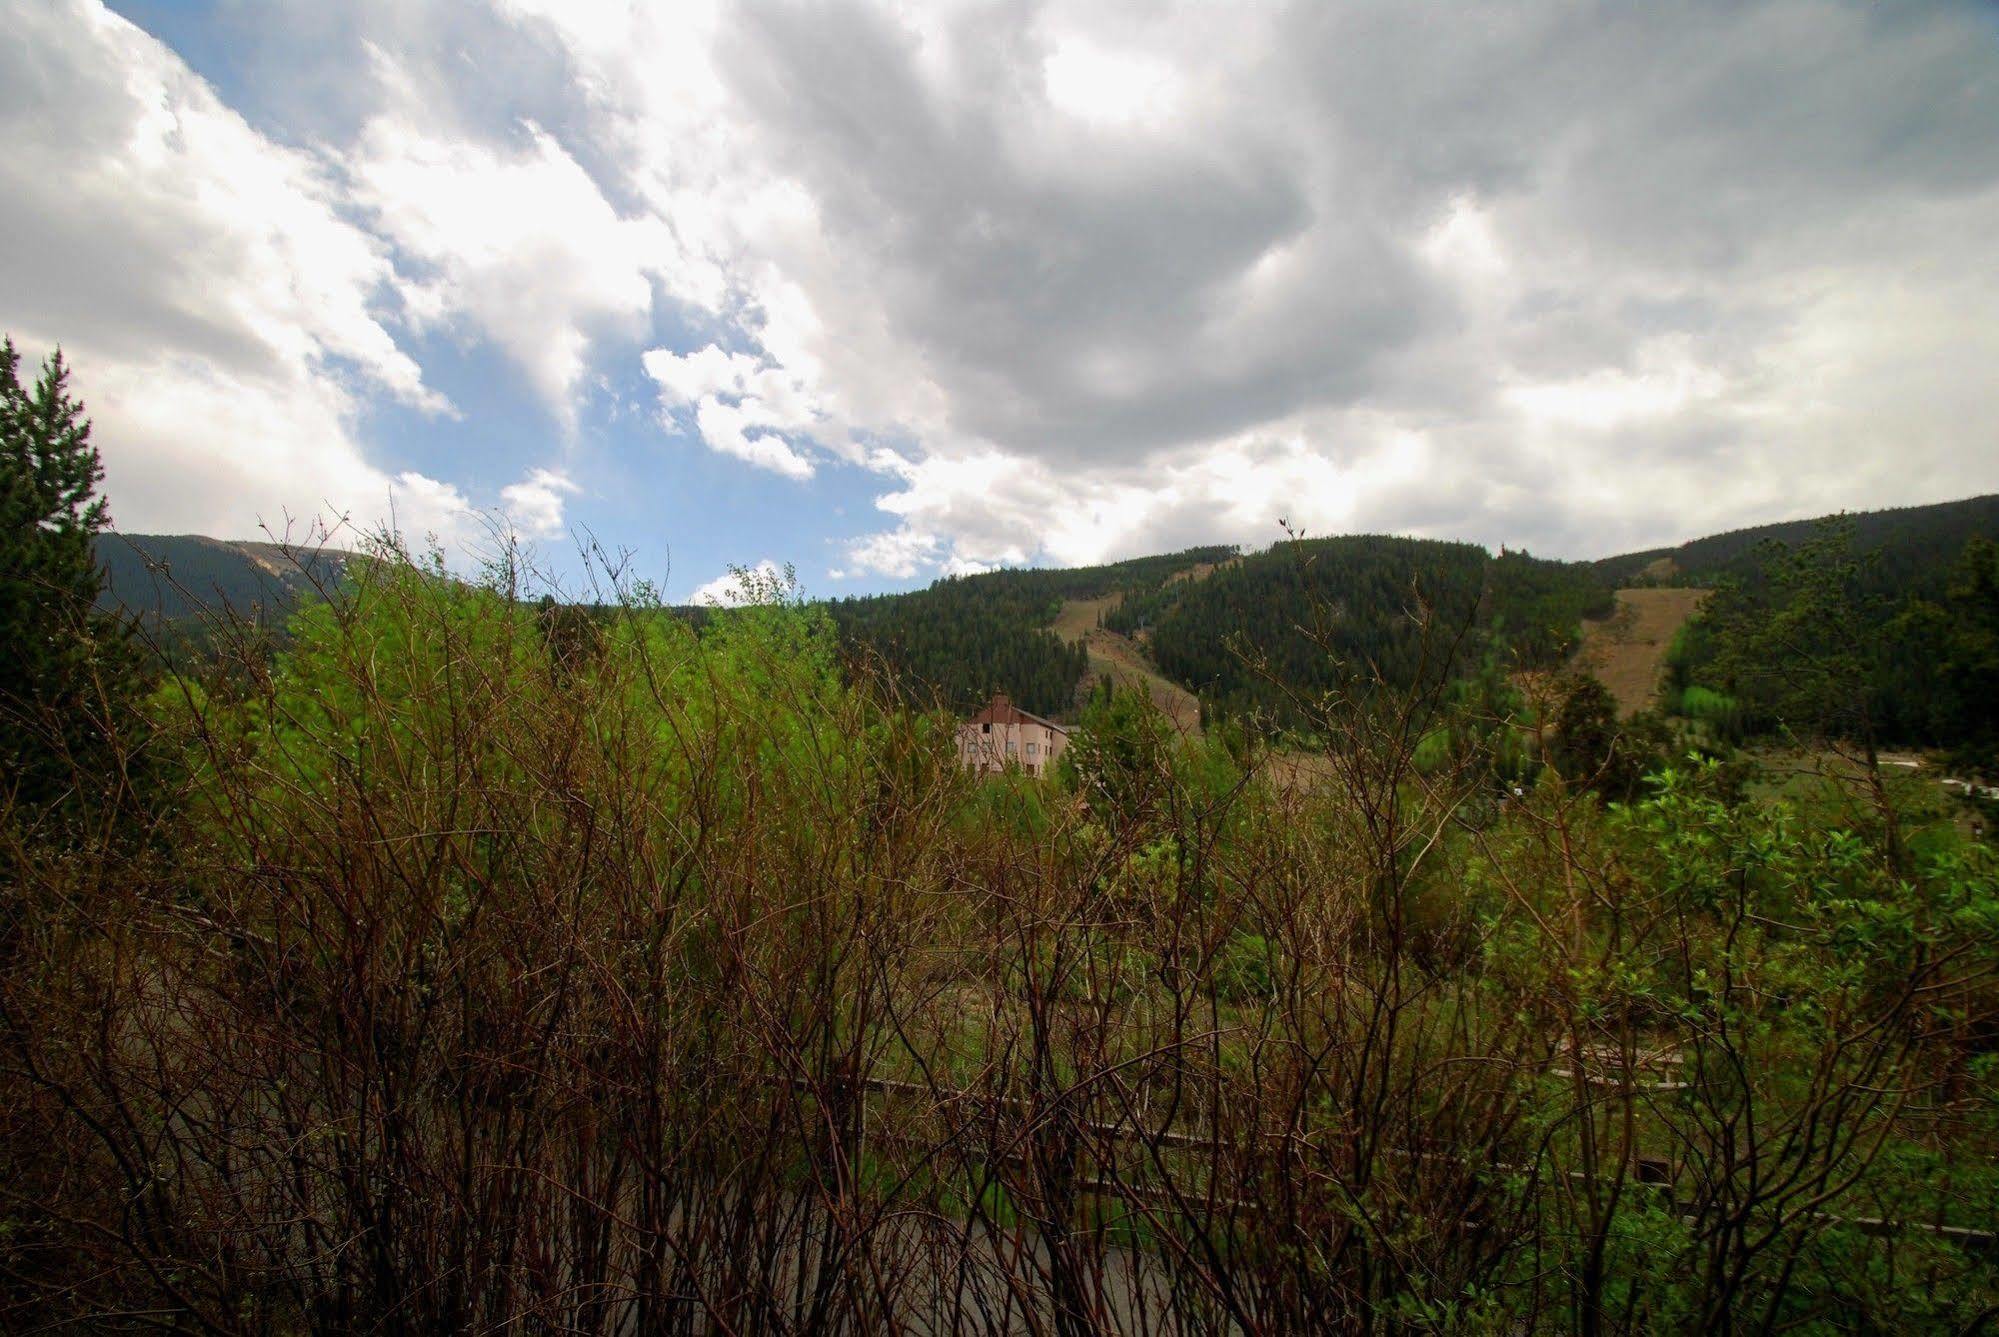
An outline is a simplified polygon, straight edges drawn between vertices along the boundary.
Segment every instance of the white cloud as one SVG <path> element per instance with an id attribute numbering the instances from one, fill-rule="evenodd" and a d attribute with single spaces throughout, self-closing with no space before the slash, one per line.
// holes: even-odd
<path id="1" fill-rule="evenodd" d="M 740 607 L 777 601 L 793 592 L 791 573 L 770 559 L 763 559 L 750 567 L 733 569 L 695 588 L 685 602 L 698 606 Z"/>
<path id="2" fill-rule="evenodd" d="M 1145 53 L 1107 48 L 1086 37 L 1072 36 L 1057 41 L 1043 62 L 1043 75 L 1048 98 L 1058 109 L 1092 123 L 1114 127 L 1167 120 L 1180 101 L 1179 75 L 1170 65 Z"/>
<path id="3" fill-rule="evenodd" d="M 394 272 L 382 245 L 344 218 L 334 177 L 321 158 L 262 138 L 161 44 L 98 6 L 76 0 L 9 14 L 9 37 L 0 54 L 0 224 L 0 320 L 34 356 L 60 341 L 75 369 L 74 387 L 94 418 L 114 517 L 126 530 L 189 529 L 218 534 L 255 534 L 260 523 L 346 514 L 370 524 L 384 517 L 393 481 L 367 460 L 354 432 L 359 395 L 373 388 L 428 413 L 449 410 L 384 324 Z"/>
<path id="4" fill-rule="evenodd" d="M 749 380 L 759 369 L 758 359 L 744 354 L 724 351 L 719 345 L 711 345 L 682 356 L 660 348 L 644 354 L 642 363 L 646 371 L 660 386 L 663 401 L 677 407 L 698 405 L 702 400 L 724 393 L 742 396 Z"/>
<path id="5" fill-rule="evenodd" d="M 850 543 L 842 571 L 895 576 L 954 564 L 1112 557 L 1198 539 L 1268 540 L 1280 515 L 1316 526 L 1458 533 L 1578 553 L 1683 536 L 1756 512 L 1793 511 L 1804 481 L 1817 506 L 1923 500 L 1999 484 L 1977 431 L 1999 399 L 1954 353 L 1921 380 L 1954 404 L 1954 426 L 1891 387 L 1912 330 L 1951 329 L 1970 361 L 1999 354 L 1999 331 L 1958 318 L 1999 281 L 1984 260 L 1999 219 L 1999 138 L 1999 107 L 1966 14 L 1746 5 L 1709 24 L 1664 12 L 1519 6 L 1483 25 L 1435 25 L 1395 3 L 1261 12 L 1060 4 L 1014 8 L 706 10 L 688 33 L 579 17 L 561 31 L 595 106 L 617 121 L 616 149 L 662 216 L 689 217 L 729 281 L 731 338 L 648 368 L 712 447 L 802 478 L 818 450 L 882 467 L 866 440 L 900 441 L 882 506 L 899 525 Z M 1892 286 L 1897 325 L 1848 323 L 1825 295 Z M 751 380 L 777 373 L 812 407 L 809 419 L 766 410 Z M 1883 470 L 1882 458 L 1920 436 L 1930 472 Z M 673 92 L 646 81 L 647 54 L 672 47 Z"/>
<path id="6" fill-rule="evenodd" d="M 510 524 L 525 538 L 549 538 L 562 532 L 566 495 L 578 492 L 579 488 L 566 474 L 546 468 L 535 468 L 526 478 L 502 489 L 500 494 L 504 513 Z"/>
<path id="7" fill-rule="evenodd" d="M 1406 517 L 1399 529 L 1439 530 L 1425 511 L 1428 497 L 1461 508 L 1466 498 L 1436 476 L 1437 452 L 1429 439 L 1363 413 L 1332 420 L 1295 421 L 1212 445 L 1189 448 L 1139 470 L 1117 468 L 1070 471 L 992 451 L 969 457 L 929 457 L 903 470 L 903 489 L 884 495 L 876 504 L 901 520 L 900 527 L 858 539 L 846 552 L 852 569 L 907 579 L 927 565 L 947 575 L 1046 560 L 1061 565 L 1088 565 L 1138 554 L 1222 542 L 1261 546 L 1280 538 L 1279 520 L 1313 535 L 1379 527 L 1372 518 L 1383 513 Z M 1311 443 L 1329 433 L 1353 444 L 1350 461 L 1340 464 Z M 1485 533 L 1495 542 L 1510 537 L 1504 529 Z M 1444 526 L 1438 536 L 1461 536 Z"/>
<path id="8" fill-rule="evenodd" d="M 259 134 L 159 42 L 99 6 L 77 0 L 16 15 L 11 41 L 0 52 L 0 128 L 11 148 L 0 160 L 0 223 L 14 243 L 0 251 L 0 321 L 34 358 L 61 341 L 105 459 L 113 521 L 128 532 L 193 531 L 227 536 L 330 528 L 350 542 L 391 523 L 417 545 L 434 535 L 455 563 L 486 546 L 494 520 L 533 538 L 561 532 L 565 497 L 578 490 L 565 473 L 543 467 L 482 500 L 458 483 L 373 462 L 357 430 L 370 399 L 378 394 L 428 414 L 455 413 L 390 333 L 396 322 L 441 320 L 451 304 L 430 301 L 445 277 L 418 286 L 396 271 L 390 246 L 353 219 L 348 167 L 330 152 L 286 148 Z M 469 213 L 453 218 L 395 205 L 406 242 L 435 242 L 418 224 L 442 228 L 519 203 L 502 189 L 457 203 Z M 460 237 L 474 278 L 505 262 L 526 229 L 519 222 Z M 537 191 L 574 190 L 553 147 L 531 136 L 525 152 Z M 368 170 L 391 176 L 385 129 L 371 136 Z M 558 204 L 547 227 L 592 222 L 587 210 Z"/>
<path id="9" fill-rule="evenodd" d="M 759 359 L 712 345 L 682 356 L 660 348 L 646 352 L 641 362 L 647 373 L 659 385 L 663 412 L 693 410 L 693 422 L 704 442 L 715 450 L 792 479 L 810 478 L 816 470 L 812 460 L 788 443 L 786 434 L 810 435 L 820 416 L 809 390 L 779 367 L 761 365 Z"/>
<path id="10" fill-rule="evenodd" d="M 1656 341 L 1640 351 L 1636 370 L 1600 367 L 1578 377 L 1508 386 L 1502 398 L 1534 421 L 1561 426 L 1607 429 L 1638 420 L 1656 418 L 1686 410 L 1719 394 L 1726 387 L 1724 376 L 1700 364 L 1687 341 L 1678 337 Z"/>
<path id="11" fill-rule="evenodd" d="M 1780 512 L 1925 500 L 1999 486 L 1983 425 L 1999 410 L 1992 237 L 1999 230 L 1999 99 L 1969 10 L 1748 3 L 1692 21 L 1672 10 L 1520 3 L 1475 24 L 1436 24 L 1393 2 L 1248 11 L 1200 4 L 653 6 L 491 0 L 493 10 L 398 5 L 339 20 L 377 43 L 366 59 L 330 56 L 305 84 L 339 88 L 352 111 L 283 147 L 251 130 L 155 42 L 84 4 L 29 11 L 0 63 L 0 111 L 12 150 L 0 168 L 0 316 L 31 342 L 63 337 L 97 381 L 107 453 L 153 515 L 236 515 L 296 495 L 375 498 L 392 484 L 356 444 L 355 425 L 375 398 L 445 410 L 391 331 L 434 330 L 499 348 L 567 425 L 585 388 L 642 364 L 664 423 L 747 465 L 807 483 L 841 462 L 878 473 L 885 526 L 846 545 L 842 574 L 895 577 L 1018 562 L 1094 560 L 1210 540 L 1267 541 L 1280 515 L 1314 531 L 1404 529 L 1581 553 L 1661 541 Z M 557 526 L 568 491 L 530 474 L 498 499 L 526 529 Z"/>
<path id="12" fill-rule="evenodd" d="M 467 544 L 475 541 L 475 527 L 478 519 L 469 500 L 456 486 L 413 471 L 406 471 L 397 475 L 388 491 L 390 508 L 395 530 L 414 546 L 434 541 L 448 553 L 462 553 Z"/>
<path id="13" fill-rule="evenodd" d="M 400 114 L 371 120 L 349 162 L 357 199 L 384 236 L 429 271 L 426 279 L 403 283 L 407 306 L 421 325 L 450 324 L 461 319 L 520 364 L 544 402 L 563 422 L 573 422 L 576 391 L 585 373 L 592 338 L 603 332 L 635 338 L 647 329 L 653 301 L 652 274 L 675 251 L 671 230 L 655 218 L 619 216 L 581 165 L 546 130 L 528 122 L 505 147 L 435 135 Z"/>
<path id="14" fill-rule="evenodd" d="M 746 406 L 732 406 L 712 398 L 701 403 L 696 419 L 702 438 L 715 450 L 738 458 L 758 467 L 795 479 L 810 478 L 816 470 L 811 461 L 793 449 L 781 436 L 766 430 L 750 436 L 749 429 L 762 425 L 759 415 Z"/>
<path id="15" fill-rule="evenodd" d="M 829 573 L 833 579 L 842 580 L 873 574 L 905 580 L 934 567 L 937 563 L 940 542 L 935 535 L 906 528 L 867 535 L 849 542 L 844 548 L 847 567 L 834 569 Z"/>

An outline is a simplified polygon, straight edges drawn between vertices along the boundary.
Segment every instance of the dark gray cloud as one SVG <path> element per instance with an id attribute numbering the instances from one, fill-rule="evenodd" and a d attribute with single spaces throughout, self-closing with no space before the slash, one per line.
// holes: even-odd
<path id="1" fill-rule="evenodd" d="M 1295 139 L 1246 125 L 1188 124 L 1159 135 L 1102 134 L 1051 117 L 1040 76 L 1047 45 L 1027 39 L 1023 17 L 981 13 L 977 31 L 958 31 L 956 41 L 982 44 L 997 29 L 979 83 L 939 86 L 918 73 L 917 37 L 869 10 L 814 7 L 763 11 L 729 36 L 724 67 L 778 161 L 810 189 L 834 250 L 867 266 L 895 331 L 916 343 L 951 401 L 953 427 L 1009 447 L 1093 460 L 1222 434 L 1308 405 L 1362 394 L 1374 359 L 1447 316 L 1446 303 L 1364 209 L 1342 210 L 1337 199 L 1318 198 Z M 1254 299 L 1236 291 L 1262 259 L 1281 255 L 1284 272 Z M 992 52 L 1005 52 L 1012 66 L 996 75 Z"/>
<path id="2" fill-rule="evenodd" d="M 1075 124 L 1049 111 L 1041 70 L 1070 15 L 1053 6 L 988 9 L 921 34 L 869 9 L 765 8 L 728 29 L 723 65 L 760 145 L 813 196 L 829 246 L 948 405 L 948 427 L 1063 472 L 1109 480 L 1116 465 L 1329 412 L 1370 407 L 1436 436 L 1453 474 L 1487 475 L 1491 486 L 1434 490 L 1486 511 L 1456 517 L 1462 531 L 1510 525 L 1564 549 L 1600 547 L 1602 535 L 1692 530 L 1727 512 L 1723 497 L 1746 490 L 1753 506 L 1864 502 L 1870 481 L 1893 471 L 1898 498 L 1999 484 L 1975 439 L 1926 450 L 1935 470 L 1914 478 L 1879 466 L 1907 443 L 1801 440 L 1872 356 L 1865 329 L 1831 324 L 1839 293 L 1889 287 L 1915 299 L 1903 317 L 1961 324 L 1964 292 L 1992 287 L 1999 167 L 1999 65 L 1992 14 L 1977 7 L 1773 4 L 1666 7 L 1525 3 L 1466 9 L 1392 3 L 1247 14 L 1224 50 L 1175 48 L 1172 18 L 1129 26 L 1114 38 L 1174 64 L 1189 88 L 1179 113 L 1135 132 Z M 1738 476 L 1718 492 L 1630 494 L 1583 512 L 1569 493 L 1577 474 L 1663 479 L 1726 466 Z M 1427 246 L 1456 211 L 1475 217 L 1495 250 L 1486 274 L 1433 265 Z M 1379 497 L 1381 522 L 1432 529 L 1450 513 Z M 926 44 L 977 48 L 958 79 L 926 70 Z M 1335 460 L 1364 455 L 1367 441 L 1314 442 Z M 1785 361 L 1822 335 L 1816 366 Z M 1162 515 L 1144 543 L 1182 532 Z M 1932 430 L 1913 403 L 1904 433 Z"/>

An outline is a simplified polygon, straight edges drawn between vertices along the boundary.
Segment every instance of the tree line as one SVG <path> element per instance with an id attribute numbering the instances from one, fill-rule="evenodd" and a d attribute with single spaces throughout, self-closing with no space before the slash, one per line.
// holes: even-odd
<path id="1" fill-rule="evenodd" d="M 1792 549 L 1814 538 L 1827 519 L 1837 519 L 1847 527 L 1853 550 L 1873 554 L 1868 569 L 1859 575 L 1873 593 L 1936 592 L 1964 545 L 1974 538 L 1999 536 L 1999 493 L 1941 503 L 1773 523 L 1699 538 L 1676 547 L 1654 549 L 1603 559 L 1598 565 L 1616 586 L 1654 582 L 1714 587 L 1727 580 L 1754 585 L 1766 581 L 1771 551 Z"/>

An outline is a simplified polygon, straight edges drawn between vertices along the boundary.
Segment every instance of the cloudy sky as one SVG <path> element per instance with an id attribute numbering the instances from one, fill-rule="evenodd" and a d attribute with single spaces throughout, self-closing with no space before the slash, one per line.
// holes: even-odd
<path id="1" fill-rule="evenodd" d="M 1769 519 L 1999 490 L 1999 8 L 1987 3 L 1461 4 L 634 4 L 564 0 L 122 2 L 10 0 L 0 79 L 0 325 L 33 355 L 61 341 L 97 424 L 119 528 L 241 536 L 330 513 L 461 543 L 500 516 L 561 563 L 587 533 L 684 598 L 736 563 L 793 561 L 813 594 L 889 589 L 995 564 L 1081 563 L 1216 541 L 1269 543 L 1281 518 L 1312 533 L 1404 531 L 1587 557 Z"/>

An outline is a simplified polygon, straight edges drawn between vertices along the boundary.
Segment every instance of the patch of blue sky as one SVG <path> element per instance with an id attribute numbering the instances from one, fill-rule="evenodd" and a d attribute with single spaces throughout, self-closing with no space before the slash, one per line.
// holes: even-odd
<path id="1" fill-rule="evenodd" d="M 457 323 L 415 332 L 398 320 L 393 300 L 382 294 L 375 313 L 457 413 L 427 415 L 347 375 L 363 407 L 356 429 L 371 463 L 393 477 L 409 470 L 454 486 L 479 510 L 499 512 L 502 489 L 546 468 L 568 477 L 576 491 L 565 494 L 564 534 L 544 537 L 535 545 L 545 566 L 567 585 L 580 586 L 586 574 L 575 536 L 596 535 L 610 548 L 631 551 L 631 570 L 676 600 L 725 572 L 730 564 L 793 563 L 808 594 L 828 597 L 918 586 L 929 579 L 893 580 L 871 574 L 835 579 L 849 541 L 895 524 L 874 502 L 895 480 L 820 452 L 795 436 L 786 439 L 817 466 L 809 480 L 787 478 L 710 449 L 693 429 L 691 415 L 666 416 L 639 359 L 648 347 L 692 352 L 715 342 L 732 351 L 757 353 L 733 322 L 660 302 L 645 337 L 602 336 L 591 343 L 570 426 L 535 392 L 526 374 L 498 348 Z M 260 133 L 280 143 L 306 146 L 353 133 L 357 127 L 338 85 L 340 70 L 358 78 L 367 59 L 354 31 L 338 14 L 203 0 L 114 0 L 110 7 L 171 48 Z M 522 85 L 516 116 L 536 116 L 560 136 L 568 107 L 559 90 Z M 394 263 L 405 278 L 422 279 L 422 266 L 398 253 Z M 619 181 L 598 181 L 615 198 Z"/>

